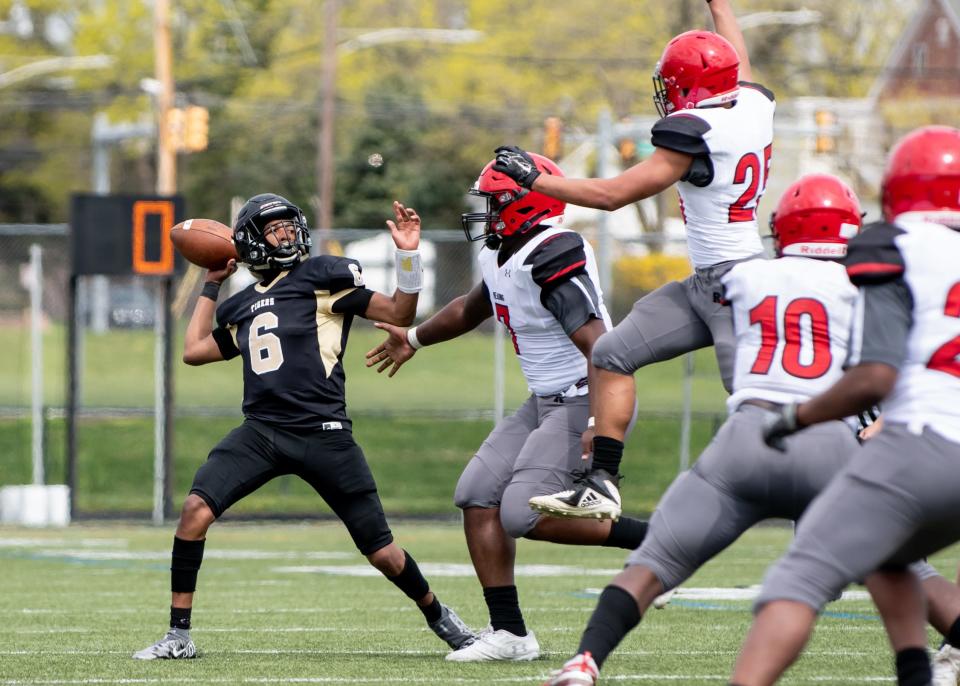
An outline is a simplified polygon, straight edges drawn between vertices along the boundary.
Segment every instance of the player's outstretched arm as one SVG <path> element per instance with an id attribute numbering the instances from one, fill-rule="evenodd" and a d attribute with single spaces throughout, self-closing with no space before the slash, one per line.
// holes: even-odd
<path id="1" fill-rule="evenodd" d="M 836 383 L 821 394 L 803 403 L 786 405 L 763 427 L 764 442 L 778 450 L 785 451 L 784 438 L 810 425 L 852 416 L 880 403 L 892 391 L 898 376 L 897 368 L 883 362 L 864 362 L 849 369 Z"/>
<path id="2" fill-rule="evenodd" d="M 744 81 L 752 81 L 752 70 L 744 38 L 729 0 L 707 0 L 713 19 L 716 32 L 731 43 L 735 49 L 740 59 L 739 78 Z"/>
<path id="3" fill-rule="evenodd" d="M 613 178 L 576 179 L 542 174 L 531 174 L 529 168 L 532 162 L 524 151 L 514 146 L 502 146 L 496 150 L 495 169 L 509 176 L 523 186 L 552 197 L 580 206 L 612 211 L 664 191 L 683 177 L 692 163 L 693 156 L 658 147 L 650 157 Z"/>
<path id="4" fill-rule="evenodd" d="M 455 338 L 473 329 L 492 315 L 492 308 L 481 283 L 468 293 L 455 299 L 422 324 L 409 330 L 404 328 L 378 324 L 377 326 L 387 332 L 389 338 L 366 354 L 366 367 L 379 365 L 377 372 L 381 373 L 392 366 L 388 376 L 392 377 L 403 363 L 410 359 L 420 347 L 431 345 Z"/>
<path id="5" fill-rule="evenodd" d="M 892 390 L 898 376 L 898 369 L 883 362 L 864 362 L 848 369 L 844 375 L 832 386 L 821 394 L 798 406 L 797 411 L 797 422 L 800 427 L 855 415 L 860 412 L 880 403 Z"/>
<path id="6" fill-rule="evenodd" d="M 363 316 L 368 319 L 403 326 L 411 324 L 415 318 L 418 295 L 422 285 L 422 270 L 420 256 L 418 250 L 420 238 L 421 219 L 413 208 L 409 208 L 397 201 L 393 201 L 394 219 L 386 222 L 397 249 L 397 289 L 391 297 L 375 292 Z"/>
<path id="7" fill-rule="evenodd" d="M 212 325 L 216 307 L 216 301 L 220 286 L 237 269 L 236 260 L 231 259 L 225 268 L 220 270 L 209 270 L 206 275 L 204 288 L 197 300 L 193 313 L 186 329 L 183 356 L 184 363 L 196 366 L 225 359 L 212 334 Z"/>

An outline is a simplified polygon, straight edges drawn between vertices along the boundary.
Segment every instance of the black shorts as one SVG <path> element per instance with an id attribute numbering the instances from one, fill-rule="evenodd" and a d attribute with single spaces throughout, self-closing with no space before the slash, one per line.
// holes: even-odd
<path id="1" fill-rule="evenodd" d="M 355 442 L 350 431 L 344 430 L 301 432 L 286 430 L 255 420 L 248 420 L 232 431 L 213 448 L 207 460 L 196 473 L 191 490 L 205 501 L 217 517 L 221 516 L 229 507 L 277 476 L 295 474 L 311 485 L 342 521 L 362 554 L 368 555 L 391 543 L 393 538 L 385 517 L 374 480 L 361 449 Z"/>

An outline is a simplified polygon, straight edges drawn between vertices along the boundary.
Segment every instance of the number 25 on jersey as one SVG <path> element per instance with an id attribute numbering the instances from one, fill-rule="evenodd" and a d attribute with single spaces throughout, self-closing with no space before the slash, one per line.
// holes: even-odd
<path id="1" fill-rule="evenodd" d="M 734 184 L 750 183 L 741 195 L 728 209 L 728 219 L 729 223 L 754 221 L 759 200 L 765 189 L 768 180 L 772 150 L 772 144 L 764 147 L 762 164 L 757 154 L 751 152 L 744 155 L 739 161 L 735 169 Z"/>

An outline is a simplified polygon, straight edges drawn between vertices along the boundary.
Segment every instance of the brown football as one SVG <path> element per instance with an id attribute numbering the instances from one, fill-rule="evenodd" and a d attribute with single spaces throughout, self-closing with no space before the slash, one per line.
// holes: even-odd
<path id="1" fill-rule="evenodd" d="M 201 267 L 214 270 L 223 268 L 230 259 L 237 259 L 237 254 L 233 239 L 233 232 L 229 227 L 215 220 L 199 218 L 187 220 L 174 226 L 170 231 L 170 238 L 177 251 L 190 262 Z"/>

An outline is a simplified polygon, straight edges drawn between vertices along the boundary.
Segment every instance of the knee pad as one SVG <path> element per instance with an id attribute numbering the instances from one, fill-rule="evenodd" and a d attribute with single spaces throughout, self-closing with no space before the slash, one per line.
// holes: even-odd
<path id="1" fill-rule="evenodd" d="M 596 340 L 592 349 L 592 362 L 598 368 L 626 375 L 632 375 L 638 367 L 628 361 L 622 344 L 618 337 L 611 331 L 607 331 Z"/>
<path id="2" fill-rule="evenodd" d="M 500 505 L 500 521 L 505 532 L 513 538 L 521 538 L 529 534 L 536 524 L 540 515 L 529 507 L 529 497 L 533 494 L 519 489 L 509 489 L 504 493 L 504 497 Z"/>
<path id="3" fill-rule="evenodd" d="M 481 471 L 485 469 L 478 463 L 477 458 L 473 458 L 461 475 L 456 486 L 454 496 L 454 504 L 460 509 L 471 507 L 494 508 L 499 507 L 501 494 L 492 482 L 483 476 L 485 474 L 473 468 L 478 465 Z"/>

